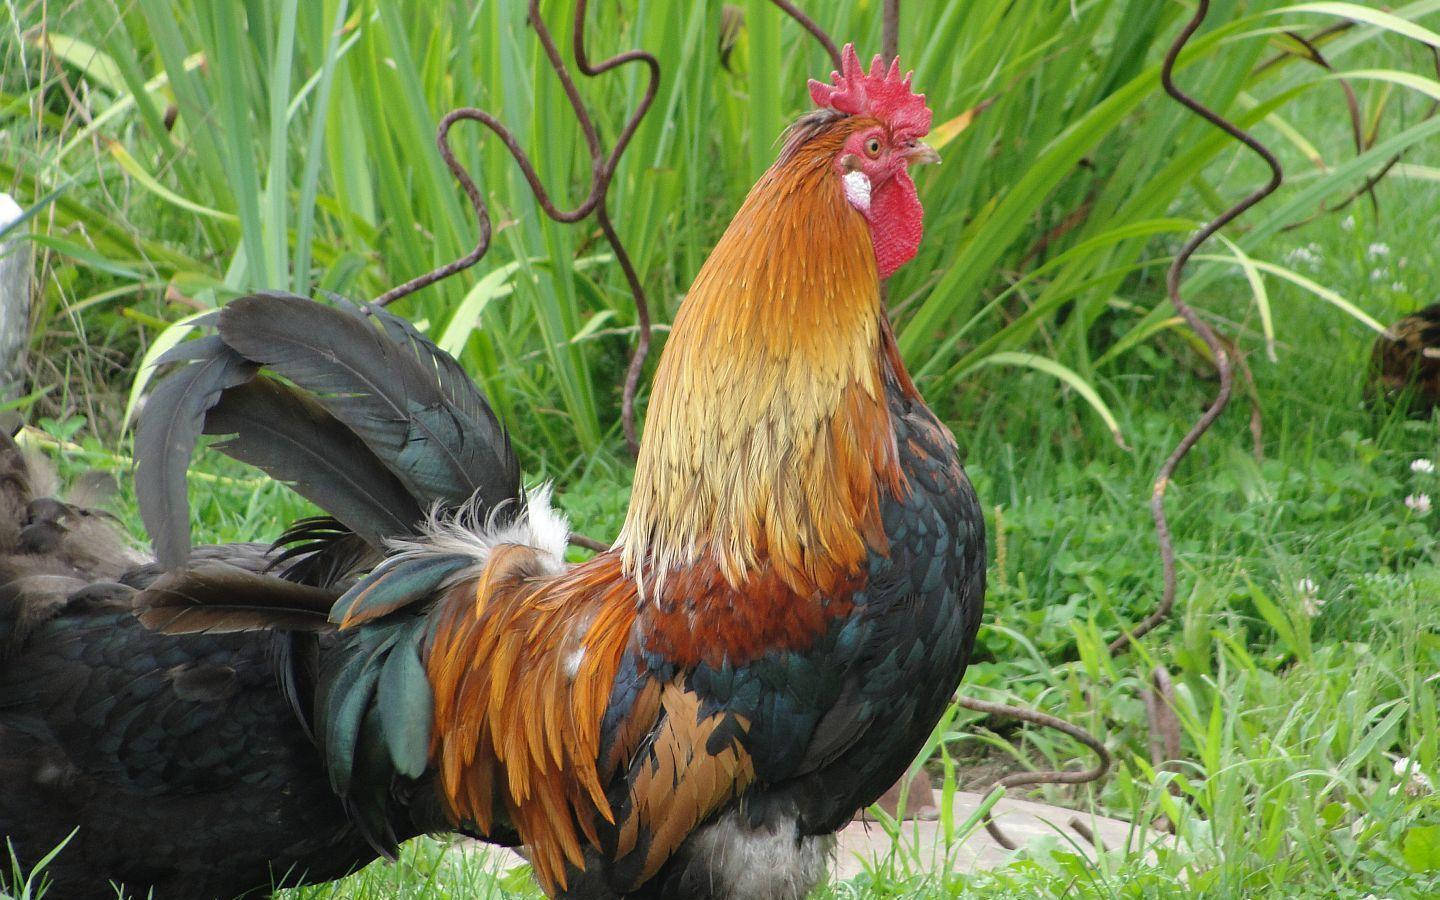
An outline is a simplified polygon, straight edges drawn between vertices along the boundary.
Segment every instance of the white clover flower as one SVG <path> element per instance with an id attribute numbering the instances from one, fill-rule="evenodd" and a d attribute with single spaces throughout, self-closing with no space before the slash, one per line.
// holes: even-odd
<path id="1" fill-rule="evenodd" d="M 1390 254 L 1390 247 L 1386 244 L 1382 242 L 1376 242 L 1370 244 L 1367 249 L 1367 253 L 1371 256 L 1385 256 Z"/>
<path id="2" fill-rule="evenodd" d="M 1388 274 L 1386 270 L 1382 268 L 1375 268 L 1370 273 L 1370 280 L 1373 282 L 1377 282 L 1386 278 Z"/>
<path id="3" fill-rule="evenodd" d="M 1430 778 L 1408 757 L 1401 757 L 1394 762 L 1393 770 L 1394 774 L 1403 779 L 1402 783 L 1391 789 L 1391 795 L 1402 789 L 1409 798 L 1416 798 L 1427 795 L 1433 792 L 1434 788 Z"/>
<path id="4" fill-rule="evenodd" d="M 1435 472 L 1435 464 L 1430 458 L 1416 458 L 1410 465 L 1411 472 L 1422 474 L 1431 474 Z"/>
<path id="5" fill-rule="evenodd" d="M 1324 601 L 1318 598 L 1319 586 L 1311 579 L 1307 577 L 1298 580 L 1296 584 L 1296 590 L 1300 598 L 1301 610 L 1310 618 L 1316 617 L 1324 606 Z"/>
<path id="6" fill-rule="evenodd" d="M 1431 500 L 1429 495 L 1424 493 L 1407 495 L 1404 501 L 1405 505 L 1412 511 L 1422 515 L 1427 514 L 1431 508 Z"/>
<path id="7" fill-rule="evenodd" d="M 1296 247 L 1286 252 L 1284 259 L 1287 264 L 1292 267 L 1298 263 L 1304 263 L 1308 265 L 1317 265 L 1320 261 L 1317 245 L 1312 244 L 1307 246 Z"/>
<path id="8" fill-rule="evenodd" d="M 1390 286 L 1391 290 L 1400 293 L 1404 293 L 1407 289 L 1403 282 L 1395 281 Z"/>
<path id="9" fill-rule="evenodd" d="M 1342 230 L 1349 232 L 1353 231 L 1355 227 L 1355 220 L 1353 215 L 1349 215 L 1342 220 L 1341 225 Z"/>

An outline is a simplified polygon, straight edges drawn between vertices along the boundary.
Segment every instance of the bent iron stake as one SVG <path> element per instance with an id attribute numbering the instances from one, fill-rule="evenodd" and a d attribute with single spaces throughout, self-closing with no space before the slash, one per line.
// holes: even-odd
<path id="1" fill-rule="evenodd" d="M 622 398 L 622 423 L 632 456 L 639 448 L 634 416 L 634 397 L 651 341 L 649 306 L 636 271 L 610 219 L 605 202 L 619 161 L 656 96 L 660 75 L 658 59 L 642 49 L 626 51 L 592 64 L 585 49 L 584 28 L 588 0 L 577 0 L 572 30 L 572 47 L 577 67 L 588 77 L 594 77 L 630 62 L 641 62 L 648 70 L 648 80 L 640 101 L 622 129 L 609 153 L 605 153 L 595 126 L 571 77 L 539 10 L 539 0 L 530 0 L 528 19 L 562 85 L 583 134 L 592 163 L 592 181 L 586 198 L 571 211 L 560 210 L 554 203 L 529 158 L 512 133 L 492 114 L 472 106 L 454 109 L 440 121 L 436 141 L 442 158 L 464 190 L 478 218 L 480 235 L 476 247 L 467 255 L 401 284 L 376 298 L 374 303 L 380 307 L 476 264 L 488 252 L 491 236 L 491 222 L 487 206 L 472 178 L 455 157 L 448 140 L 451 127 L 460 120 L 479 121 L 497 135 L 515 160 L 545 215 L 560 223 L 576 223 L 593 213 L 624 274 L 637 306 L 638 342 L 627 369 Z"/>

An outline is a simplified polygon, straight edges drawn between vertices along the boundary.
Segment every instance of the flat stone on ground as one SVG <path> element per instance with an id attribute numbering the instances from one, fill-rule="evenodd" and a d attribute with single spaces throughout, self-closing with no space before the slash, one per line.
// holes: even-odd
<path id="1" fill-rule="evenodd" d="M 1031 801 L 1002 797 L 992 810 L 992 816 L 1005 834 L 1021 848 L 1045 836 L 1053 836 L 1067 846 L 1079 848 L 1093 858 L 1097 839 L 1104 849 L 1148 846 L 1162 836 L 1124 821 Z M 902 821 L 901 839 L 909 848 L 908 856 L 925 870 L 967 872 L 987 870 L 1006 864 L 1015 854 L 998 843 L 983 825 L 977 826 L 959 845 L 946 849 L 941 821 L 933 819 Z M 878 823 L 858 820 L 840 832 L 837 858 L 831 868 L 834 879 L 844 881 L 865 871 L 865 863 L 881 864 L 890 853 L 894 842 Z M 957 791 L 952 798 L 952 821 L 958 825 L 970 819 L 983 802 L 985 794 Z M 944 802 L 938 794 L 935 802 Z"/>

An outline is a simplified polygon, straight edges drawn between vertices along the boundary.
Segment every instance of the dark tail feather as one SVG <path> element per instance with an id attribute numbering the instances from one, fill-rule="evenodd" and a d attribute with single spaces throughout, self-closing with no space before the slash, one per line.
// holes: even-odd
<path id="1" fill-rule="evenodd" d="M 332 517 L 318 516 L 297 520 L 272 545 L 274 553 L 270 568 L 278 571 L 288 580 L 320 587 L 341 587 L 352 573 L 365 571 L 383 558 L 383 550 L 367 542 Z"/>
<path id="2" fill-rule="evenodd" d="M 376 308 L 363 311 L 341 300 L 339 309 L 291 295 L 259 294 L 234 300 L 209 321 L 220 334 L 181 344 L 160 361 L 194 360 L 162 381 L 149 399 L 136 436 L 137 476 L 142 516 L 165 569 L 183 566 L 190 546 L 184 473 L 200 433 L 230 435 L 217 447 L 289 484 L 342 524 L 320 543 L 310 540 L 301 559 L 283 570 L 286 577 L 315 584 L 333 583 L 340 575 L 335 567 L 363 560 L 357 539 L 379 550 L 384 538 L 411 534 L 431 505 L 456 506 L 476 496 L 482 513 L 495 509 L 502 518 L 522 508 L 519 469 L 507 436 L 485 399 L 456 362 L 405 321 Z M 296 386 L 253 376 L 262 364 Z"/>
<path id="3" fill-rule="evenodd" d="M 372 311 L 380 326 L 356 312 L 333 309 L 296 296 L 266 294 L 239 298 L 223 308 L 219 332 L 227 345 L 314 393 L 321 404 L 356 434 L 401 481 L 422 507 L 437 502 L 453 507 L 478 494 L 486 509 L 500 508 L 521 495 L 518 464 L 504 432 L 483 397 L 456 364 L 410 326 L 380 309 Z"/>
<path id="4" fill-rule="evenodd" d="M 521 499 L 519 462 L 513 451 L 509 436 L 487 400 L 454 357 L 444 351 L 423 335 L 408 321 L 376 307 L 366 307 L 398 345 L 408 345 L 423 367 L 427 362 L 435 366 L 438 390 L 448 404 L 460 412 L 473 426 L 471 439 L 492 450 L 496 463 L 494 471 L 487 474 L 480 491 L 487 510 L 503 510 L 516 505 L 507 501 Z"/>
<path id="5" fill-rule="evenodd" d="M 313 634 L 294 631 L 275 631 L 272 636 L 271 650 L 278 686 L 309 739 L 315 741 L 313 713 L 315 690 L 319 674 L 320 646 Z"/>
<path id="6" fill-rule="evenodd" d="M 333 789 L 340 796 L 363 835 L 381 853 L 392 858 L 396 848 L 391 815 L 392 788 L 398 776 L 416 778 L 426 770 L 433 719 L 433 695 L 418 651 L 426 630 L 422 619 L 343 631 L 340 638 L 349 643 L 343 652 L 326 655 L 315 716 L 317 739 L 324 753 Z"/>
<path id="7" fill-rule="evenodd" d="M 258 367 L 224 344 L 217 336 L 208 336 L 179 346 L 156 364 L 186 359 L 196 360 L 161 381 L 148 400 L 135 434 L 136 475 L 135 484 L 141 517 L 151 537 L 159 563 L 168 570 L 183 567 L 190 553 L 190 532 L 185 476 L 208 411 L 219 401 L 222 391 L 251 380 Z"/>
<path id="8" fill-rule="evenodd" d="M 314 401 L 285 384 L 264 378 L 227 389 L 205 419 L 204 432 L 229 436 L 215 447 L 239 460 L 257 466 L 276 479 L 286 483 L 372 545 L 379 546 L 384 537 L 408 534 L 425 513 L 399 480 L 374 456 L 356 434 Z"/>
<path id="9" fill-rule="evenodd" d="M 463 554 L 428 554 L 415 557 L 391 557 L 350 588 L 335 603 L 330 613 L 330 620 L 347 628 L 380 619 L 404 607 L 420 602 L 428 602 L 446 581 L 460 571 L 475 564 L 475 557 Z"/>
<path id="10" fill-rule="evenodd" d="M 328 631 L 333 628 L 328 621 L 328 614 L 338 592 L 300 584 L 270 575 L 259 574 L 219 562 L 209 560 L 182 571 L 169 573 L 150 586 L 137 598 L 138 616 L 147 627 L 169 634 L 230 632 L 256 630 Z"/>
<path id="11" fill-rule="evenodd" d="M 343 798 L 349 794 L 362 721 L 371 704 L 382 669 L 381 663 L 400 635 L 400 626 L 388 626 L 342 633 L 348 642 L 344 652 L 328 654 L 322 661 L 321 681 L 324 686 L 317 699 L 316 719 L 320 742 L 326 753 L 327 767 L 333 790 Z"/>

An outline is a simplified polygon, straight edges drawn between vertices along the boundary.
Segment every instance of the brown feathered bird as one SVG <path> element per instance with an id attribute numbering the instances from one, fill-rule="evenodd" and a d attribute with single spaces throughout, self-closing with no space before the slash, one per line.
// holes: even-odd
<path id="1" fill-rule="evenodd" d="M 1440 402 L 1440 303 L 1436 303 L 1399 320 L 1376 340 L 1371 356 L 1369 393 L 1373 396 L 1393 400 L 1408 398 L 1410 412 L 1419 415 L 1428 415 Z"/>
<path id="2" fill-rule="evenodd" d="M 31 861 L 80 827 L 53 867 L 64 897 L 100 894 L 108 878 L 163 896 L 228 896 L 280 880 L 328 879 L 422 830 L 458 829 L 492 842 L 526 846 L 541 887 L 560 897 L 801 898 L 822 878 L 835 831 L 906 771 L 942 714 L 966 666 L 980 618 L 986 568 L 982 516 L 949 432 L 932 416 L 905 371 L 881 303 L 879 281 L 912 257 L 921 238 L 921 208 L 908 168 L 936 157 L 922 142 L 932 113 L 895 66 L 864 71 L 848 46 L 842 72 L 810 88 L 818 109 L 802 117 L 695 279 L 659 363 L 627 521 L 615 547 L 578 566 L 563 562 L 568 523 L 549 507 L 548 490 L 522 491 L 513 453 L 483 398 L 455 364 L 406 323 L 386 313 L 266 294 L 233 301 L 209 323 L 216 332 L 170 354 L 186 364 L 154 392 L 136 437 L 142 507 L 160 564 L 117 575 L 102 603 L 65 597 L 36 625 L 25 591 L 11 605 L 27 623 L 0 669 L 0 828 Z M 252 547 L 189 550 L 183 471 L 200 430 L 230 436 L 221 448 L 291 484 L 330 515 L 296 524 L 271 552 Z"/>

